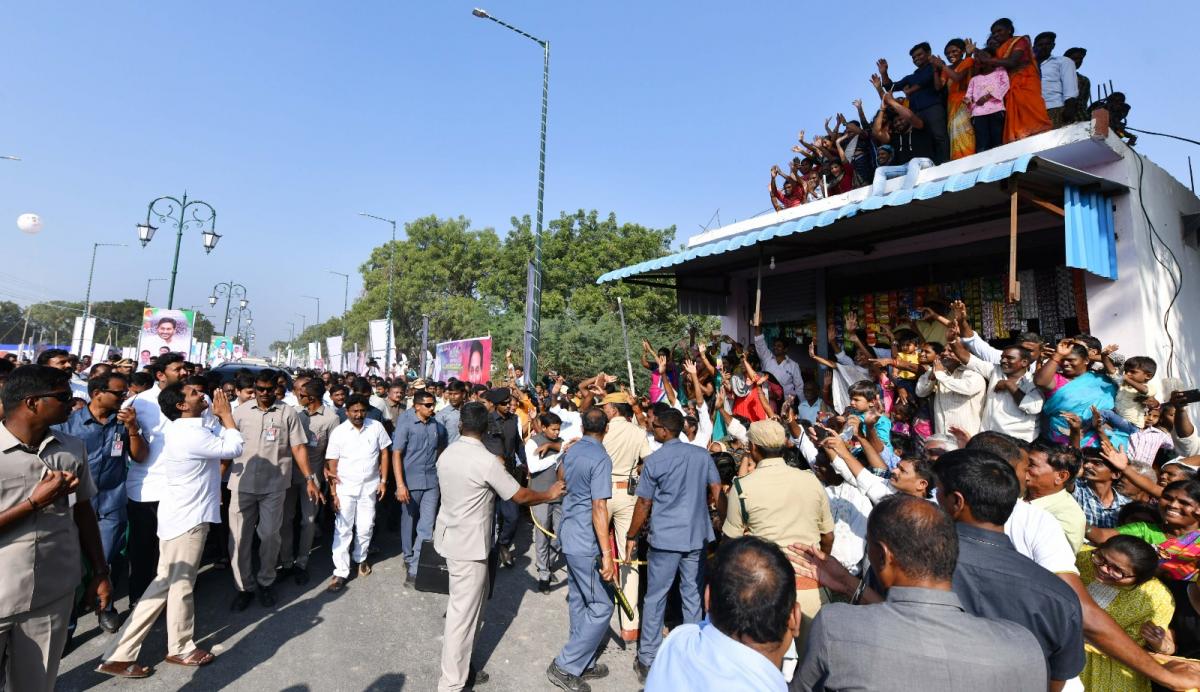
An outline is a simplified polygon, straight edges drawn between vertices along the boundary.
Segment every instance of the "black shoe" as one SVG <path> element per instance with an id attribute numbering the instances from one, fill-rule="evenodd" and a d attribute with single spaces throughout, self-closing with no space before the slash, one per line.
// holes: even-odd
<path id="1" fill-rule="evenodd" d="M 260 605 L 265 608 L 271 608 L 275 606 L 276 600 L 273 594 L 272 587 L 260 585 L 256 591 Z"/>
<path id="2" fill-rule="evenodd" d="M 483 670 L 476 670 L 472 668 L 469 673 L 466 684 L 468 688 L 472 688 L 476 686 L 480 686 L 486 684 L 490 678 L 489 674 Z"/>
<path id="3" fill-rule="evenodd" d="M 294 582 L 298 585 L 306 585 L 310 579 L 307 568 L 301 568 L 297 567 L 293 575 Z"/>
<path id="4" fill-rule="evenodd" d="M 512 567 L 514 564 L 514 560 L 511 554 L 511 549 L 507 546 L 502 544 L 498 548 L 500 565 L 506 567 Z"/>
<path id="5" fill-rule="evenodd" d="M 538 580 L 537 589 L 539 593 L 546 594 L 550 592 L 550 580 Z"/>
<path id="6" fill-rule="evenodd" d="M 235 596 L 231 604 L 231 610 L 235 612 L 242 612 L 247 608 L 253 599 L 254 595 L 253 592 L 243 591 L 238 591 Z"/>
<path id="7" fill-rule="evenodd" d="M 287 566 L 278 566 L 276 571 L 276 575 L 277 579 L 281 579 L 294 574 L 297 568 L 293 565 L 289 565 Z"/>
<path id="8" fill-rule="evenodd" d="M 120 629 L 121 623 L 121 619 L 115 608 L 112 609 L 96 611 L 100 627 L 107 633 L 115 633 Z"/>
<path id="9" fill-rule="evenodd" d="M 637 676 L 639 683 L 645 683 L 649 670 L 649 666 L 644 665 L 639 658 L 634 658 L 633 669 Z"/>
<path id="10" fill-rule="evenodd" d="M 609 669 L 606 664 L 600 663 L 596 663 L 593 667 L 583 672 L 580 678 L 584 680 L 598 679 L 606 677 L 609 673 Z"/>
<path id="11" fill-rule="evenodd" d="M 573 675 L 559 667 L 553 659 L 547 670 L 547 677 L 551 683 L 560 688 L 572 692 L 590 692 L 591 688 L 580 676 Z"/>

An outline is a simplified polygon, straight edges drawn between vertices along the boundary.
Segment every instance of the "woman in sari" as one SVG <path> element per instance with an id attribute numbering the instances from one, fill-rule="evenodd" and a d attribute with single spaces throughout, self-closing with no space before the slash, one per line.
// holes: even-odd
<path id="1" fill-rule="evenodd" d="M 1070 444 L 1070 419 L 1063 414 L 1073 414 L 1091 428 L 1082 430 L 1081 447 L 1100 447 L 1100 436 L 1094 426 L 1093 408 L 1102 411 L 1112 409 L 1115 403 L 1116 385 L 1108 379 L 1090 371 L 1088 352 L 1086 346 L 1067 340 L 1063 340 L 1058 343 L 1054 354 L 1040 367 L 1035 376 L 1035 384 L 1043 390 L 1045 401 L 1043 407 L 1044 424 L 1043 429 L 1051 440 L 1057 444 Z M 1114 447 L 1121 448 L 1127 445 L 1129 435 L 1113 430 L 1107 434 Z"/>
<path id="2" fill-rule="evenodd" d="M 947 94 L 948 133 L 951 141 L 951 159 L 957 159 L 975 154 L 975 138 L 968 108 L 964 102 L 964 98 L 970 79 L 973 75 L 975 62 L 973 58 L 964 57 L 968 44 L 963 39 L 955 38 L 948 42 L 945 48 L 946 63 L 935 57 L 931 59 L 935 69 L 935 87 L 939 90 L 945 87 Z"/>
<path id="3" fill-rule="evenodd" d="M 1005 97 L 1006 117 L 1003 136 L 1004 143 L 1008 143 L 1050 130 L 1052 126 L 1041 91 L 1041 80 L 1037 65 L 1033 61 L 1032 45 L 1029 36 L 1014 36 L 1015 30 L 1012 21 L 1002 17 L 992 24 L 988 46 L 992 51 L 992 57 L 979 57 L 977 62 L 1004 68 L 1009 73 L 1010 87 Z"/>
<path id="4" fill-rule="evenodd" d="M 1078 554 L 1077 561 L 1080 577 L 1093 599 L 1141 646 L 1159 653 L 1173 654 L 1173 644 L 1168 637 L 1162 637 L 1157 634 L 1169 626 L 1175 607 L 1174 600 L 1166 587 L 1154 577 L 1158 566 L 1158 554 L 1148 543 L 1132 536 L 1119 535 L 1109 539 L 1097 549 L 1085 548 Z M 1087 661 L 1079 679 L 1089 692 L 1147 692 L 1152 688 L 1149 679 L 1089 646 L 1085 648 Z"/>

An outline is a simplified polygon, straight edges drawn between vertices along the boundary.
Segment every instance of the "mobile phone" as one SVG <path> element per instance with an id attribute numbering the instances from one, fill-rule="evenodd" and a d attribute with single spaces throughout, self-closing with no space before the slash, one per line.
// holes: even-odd
<path id="1" fill-rule="evenodd" d="M 910 312 L 909 316 L 911 320 L 918 320 L 922 319 L 924 315 L 922 311 L 918 309 L 915 309 Z"/>
<path id="2" fill-rule="evenodd" d="M 1195 403 L 1200 402 L 1200 389 L 1193 389 L 1191 390 L 1187 390 L 1180 392 L 1185 403 Z"/>

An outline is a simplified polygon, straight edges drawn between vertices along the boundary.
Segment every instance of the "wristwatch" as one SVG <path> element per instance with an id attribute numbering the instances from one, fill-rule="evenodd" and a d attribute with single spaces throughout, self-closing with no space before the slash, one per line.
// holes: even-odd
<path id="1" fill-rule="evenodd" d="M 314 472 L 305 476 L 306 480 L 316 483 L 319 477 L 319 473 Z"/>

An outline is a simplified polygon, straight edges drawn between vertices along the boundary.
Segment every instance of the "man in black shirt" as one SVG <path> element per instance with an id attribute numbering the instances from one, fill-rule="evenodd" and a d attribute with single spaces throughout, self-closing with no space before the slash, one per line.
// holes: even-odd
<path id="1" fill-rule="evenodd" d="M 925 123 L 925 128 L 933 143 L 933 159 L 936 164 L 944 163 L 950 160 L 950 145 L 948 133 L 947 116 L 943 94 L 935 88 L 934 73 L 935 69 L 930 60 L 932 54 L 930 46 L 926 41 L 913 47 L 910 51 L 910 56 L 916 69 L 913 73 L 896 82 L 892 81 L 888 74 L 888 65 L 886 60 L 880 59 L 877 64 L 884 88 L 890 92 L 903 91 L 908 98 L 910 107 Z"/>
<path id="2" fill-rule="evenodd" d="M 512 398 L 510 388 L 491 389 L 483 396 L 490 406 L 489 428 L 482 440 L 486 449 L 502 459 L 508 472 L 520 481 L 524 473 L 518 473 L 518 467 L 524 464 L 524 450 L 522 445 L 518 419 L 512 412 Z M 496 504 L 499 517 L 497 545 L 500 563 L 506 567 L 512 567 L 514 563 L 512 552 L 519 516 L 517 504 L 511 501 L 499 500 Z"/>

